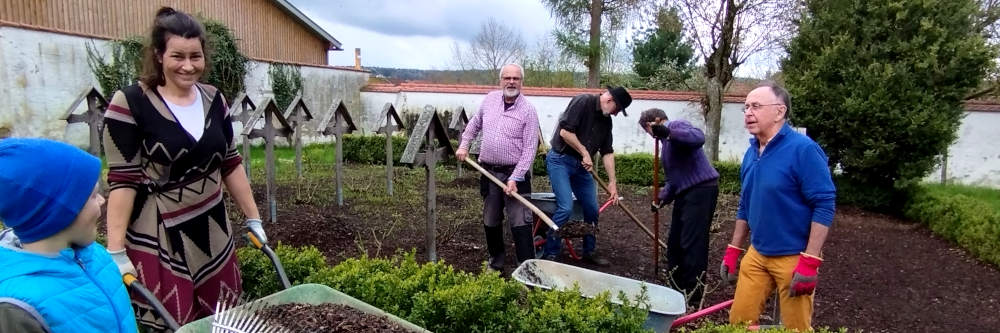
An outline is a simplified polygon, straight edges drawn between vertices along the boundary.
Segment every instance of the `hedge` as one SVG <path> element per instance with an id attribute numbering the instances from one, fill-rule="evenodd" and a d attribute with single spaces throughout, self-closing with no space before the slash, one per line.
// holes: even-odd
<path id="1" fill-rule="evenodd" d="M 343 144 L 344 160 L 351 163 L 385 165 L 385 137 L 373 135 L 345 135 Z M 653 155 L 645 153 L 616 154 L 615 164 L 618 183 L 642 186 L 649 186 L 652 182 Z M 714 162 L 713 166 L 720 172 L 720 192 L 734 194 L 738 193 L 740 188 L 739 173 L 739 162 Z M 325 143 L 310 145 L 304 148 L 303 159 L 311 163 L 333 163 L 332 144 Z M 406 138 L 399 136 L 393 136 L 393 153 L 394 163 L 398 163 L 407 142 Z M 533 174 L 537 176 L 547 176 L 545 161 L 541 156 L 535 159 L 532 168 Z M 601 176 L 607 179 L 604 169 L 599 167 Z M 449 159 L 443 163 L 455 164 L 454 159 Z M 292 150 L 284 146 L 281 150 Z"/>
<path id="2" fill-rule="evenodd" d="M 308 283 L 324 284 L 432 331 L 439 332 L 647 332 L 642 327 L 646 317 L 648 306 L 644 295 L 635 300 L 626 299 L 622 294 L 618 296 L 623 305 L 612 304 L 608 293 L 595 298 L 582 298 L 578 291 L 547 291 L 528 288 L 516 281 L 502 278 L 495 272 L 484 269 L 482 273 L 476 274 L 458 271 L 443 262 L 417 263 L 414 251 L 386 259 L 362 257 L 348 259 L 333 267 L 327 267 L 321 254 L 313 247 L 293 247 L 278 245 L 276 250 L 293 284 Z M 243 248 L 238 251 L 244 289 L 248 298 L 257 298 L 279 291 L 280 287 L 270 262 L 258 249 Z"/>
<path id="3" fill-rule="evenodd" d="M 236 250 L 241 273 L 243 290 L 247 299 L 255 299 L 283 290 L 271 261 L 262 251 L 252 247 L 243 247 Z M 282 264 L 291 283 L 295 285 L 303 283 L 308 276 L 326 266 L 326 258 L 318 249 L 312 246 L 302 247 L 292 247 L 279 243 L 274 249 Z"/>
<path id="4" fill-rule="evenodd" d="M 924 186 L 921 190 L 917 191 L 907 205 L 904 213 L 907 218 L 924 223 L 935 233 L 967 249 L 976 256 L 987 262 L 1000 266 L 1000 214 L 995 207 L 973 196 L 948 192 L 935 187 Z"/>

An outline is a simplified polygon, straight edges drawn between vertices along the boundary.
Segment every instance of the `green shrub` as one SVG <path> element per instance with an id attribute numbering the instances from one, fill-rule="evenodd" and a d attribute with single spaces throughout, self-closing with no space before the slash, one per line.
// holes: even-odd
<path id="1" fill-rule="evenodd" d="M 510 318 L 521 318 L 517 299 L 528 290 L 518 282 L 501 278 L 498 273 L 484 273 L 470 278 L 464 282 L 413 295 L 414 300 L 412 314 L 408 317 L 415 323 L 419 323 L 429 330 L 436 332 L 510 332 L 515 329 L 517 321 Z"/>
<path id="2" fill-rule="evenodd" d="M 974 197 L 963 194 L 955 194 L 939 188 L 925 188 L 917 192 L 907 206 L 905 212 L 907 218 L 926 223 L 933 232 L 967 249 L 976 256 L 987 262 L 1000 266 L 1000 213 L 989 203 Z"/>
<path id="3" fill-rule="evenodd" d="M 623 305 L 610 304 L 610 297 L 609 293 L 603 293 L 594 298 L 582 298 L 576 288 L 569 291 L 549 291 L 533 290 L 528 294 L 526 302 L 521 308 L 526 312 L 519 320 L 519 332 L 549 332 L 553 333 L 570 332 L 649 332 L 642 327 L 647 315 L 648 303 L 643 299 L 631 301 L 622 295 L 618 296 Z"/>
<path id="4" fill-rule="evenodd" d="M 233 99 L 238 94 L 245 91 L 245 79 L 249 58 L 242 54 L 237 44 L 237 39 L 229 28 L 220 21 L 203 17 L 198 18 L 205 26 L 208 57 L 211 63 L 203 81 L 219 89 L 227 99 Z"/>
<path id="5" fill-rule="evenodd" d="M 274 63 L 270 65 L 268 72 L 276 105 L 283 113 L 302 88 L 302 79 L 300 67 L 295 65 L 291 65 Z"/>
<path id="6" fill-rule="evenodd" d="M 741 165 L 739 162 L 717 161 L 712 163 L 713 165 L 720 175 L 719 186 L 720 193 L 733 194 L 739 194 L 741 188 L 740 169 Z"/>
<path id="7" fill-rule="evenodd" d="M 355 163 L 381 165 L 385 164 L 385 135 L 345 135 L 343 146 L 344 160 Z M 394 164 L 398 164 L 401 156 L 406 146 L 408 139 L 397 135 L 392 137 L 393 158 Z"/>
<path id="8" fill-rule="evenodd" d="M 254 299 L 269 295 L 283 289 L 270 259 L 260 250 L 250 247 L 244 247 L 237 250 L 237 255 L 242 277 L 242 285 L 247 299 Z M 326 257 L 314 246 L 299 247 L 287 246 L 279 243 L 274 249 L 281 262 L 290 282 L 295 285 L 305 282 L 306 278 L 314 272 L 326 267 Z"/>
<path id="9" fill-rule="evenodd" d="M 798 125 L 808 127 L 808 134 L 825 149 L 830 165 L 839 165 L 845 176 L 864 186 L 882 188 L 886 194 L 905 190 L 932 170 L 955 139 L 964 114 L 963 103 L 970 92 L 982 83 L 996 56 L 996 50 L 984 37 L 983 25 L 975 24 L 979 16 L 978 0 L 917 0 L 889 1 L 805 0 L 797 34 L 787 45 L 788 56 L 782 60 L 783 75 L 794 106 L 788 115 Z"/>
<path id="10" fill-rule="evenodd" d="M 307 282 L 324 284 L 435 332 L 567 332 L 639 332 L 646 315 L 646 308 L 636 307 L 637 302 L 628 302 L 623 306 L 609 303 L 607 295 L 592 299 L 580 297 L 579 292 L 551 292 L 539 290 L 529 290 L 516 281 L 501 278 L 496 273 L 488 272 L 477 274 L 456 271 L 449 265 L 440 262 L 420 264 L 416 262 L 415 251 L 389 259 L 357 258 L 348 259 L 334 267 L 320 270 L 307 278 Z"/>

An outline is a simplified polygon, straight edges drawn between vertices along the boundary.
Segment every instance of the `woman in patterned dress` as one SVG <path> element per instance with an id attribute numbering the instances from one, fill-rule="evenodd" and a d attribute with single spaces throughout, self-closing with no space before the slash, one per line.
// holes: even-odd
<path id="1" fill-rule="evenodd" d="M 224 187 L 247 218 L 246 226 L 266 242 L 258 211 L 234 141 L 230 114 L 224 98 L 217 88 L 197 82 L 206 68 L 205 35 L 202 25 L 186 13 L 164 7 L 158 11 L 146 51 L 141 82 L 115 93 L 105 115 L 104 145 L 109 165 L 108 182 L 111 188 L 108 200 L 108 249 L 123 275 L 131 272 L 155 294 L 180 325 L 212 314 L 216 303 L 222 299 L 234 301 L 241 293 L 241 279 L 235 255 L 233 233 L 228 222 L 222 192 Z M 165 325 L 144 301 L 133 297 L 133 302 L 139 322 L 149 327 L 163 329 Z"/>

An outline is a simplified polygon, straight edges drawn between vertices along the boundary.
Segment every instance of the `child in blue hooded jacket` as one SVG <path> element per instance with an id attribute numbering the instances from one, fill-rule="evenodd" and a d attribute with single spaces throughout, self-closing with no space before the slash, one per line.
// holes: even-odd
<path id="1" fill-rule="evenodd" d="M 101 161 L 75 147 L 60 142 L 43 139 L 9 138 L 0 141 L 0 221 L 8 228 L 0 231 L 0 292 L 0 333 L 15 332 L 138 332 L 126 288 L 121 279 L 121 274 L 104 247 L 96 243 L 98 221 L 105 199 L 96 191 L 101 169 Z"/>

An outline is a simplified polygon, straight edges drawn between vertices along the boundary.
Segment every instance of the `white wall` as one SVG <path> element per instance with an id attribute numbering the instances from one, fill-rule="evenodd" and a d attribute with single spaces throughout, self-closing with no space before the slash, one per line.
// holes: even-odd
<path id="1" fill-rule="evenodd" d="M 1000 189 L 1000 144 L 996 144 L 1000 137 L 997 130 L 1000 126 L 1000 113 L 992 112 L 966 112 L 958 133 L 958 139 L 950 146 L 947 169 L 949 181 L 953 181 L 963 184 L 986 186 Z M 926 179 L 933 182 L 940 182 L 942 169 L 938 168 L 929 175 Z"/>
<path id="2" fill-rule="evenodd" d="M 88 141 L 88 130 L 85 124 L 76 124 L 68 128 L 65 121 L 59 119 L 84 88 L 99 85 L 88 67 L 86 45 L 92 42 L 100 52 L 106 54 L 106 41 L 7 27 L 0 27 L 0 132 L 8 131 L 10 136 L 40 136 L 65 140 L 84 147 Z M 80 109 L 87 107 L 85 102 Z"/>
<path id="3" fill-rule="evenodd" d="M 649 108 L 659 108 L 664 110 L 670 119 L 685 119 L 692 122 L 696 127 L 705 128 L 698 102 L 650 100 L 634 100 L 628 109 L 629 116 L 625 117 L 620 114 L 613 118 L 614 148 L 619 153 L 652 152 L 654 142 L 637 124 L 639 113 Z M 438 108 L 439 112 L 453 111 L 460 106 L 464 107 L 470 118 L 476 113 L 484 95 L 413 92 L 387 93 L 379 92 L 361 92 L 364 111 L 368 119 L 375 119 L 386 102 L 392 102 L 400 114 L 411 112 L 421 112 L 425 105 L 432 105 Z M 743 128 L 741 104 L 729 103 L 724 106 L 723 119 L 724 124 L 720 139 L 720 159 L 738 161 L 746 148 L 748 136 Z M 538 113 L 543 136 L 548 140 L 552 137 L 560 115 L 569 103 L 572 97 L 527 96 L 528 100 L 534 105 Z M 384 124 L 384 120 L 379 117 L 377 122 L 364 123 L 365 131 L 370 132 Z"/>
<path id="4" fill-rule="evenodd" d="M 89 134 L 86 124 L 66 125 L 65 121 L 59 119 L 81 91 L 89 87 L 101 89 L 89 67 L 86 46 L 92 45 L 107 58 L 109 51 L 108 41 L 9 27 L 0 27 L 0 133 L 7 133 L 11 136 L 39 136 L 62 140 L 84 147 L 88 144 Z M 349 110 L 361 109 L 360 88 L 367 83 L 369 73 L 327 68 L 303 66 L 301 72 L 303 79 L 304 100 L 315 118 L 321 118 L 335 98 L 343 99 Z M 245 80 L 247 93 L 256 104 L 273 95 L 268 70 L 270 64 L 251 60 Z M 76 112 L 83 112 L 86 106 L 84 102 Z M 328 140 L 312 136 L 306 136 L 312 140 Z"/>

